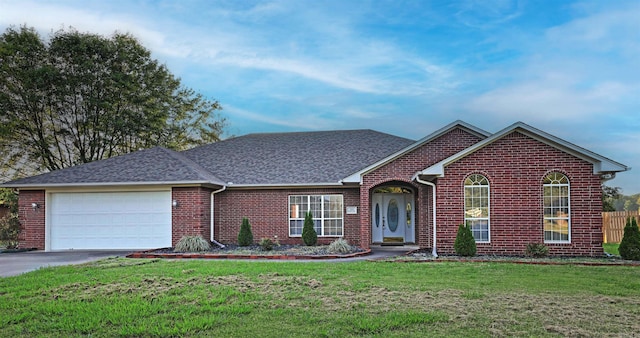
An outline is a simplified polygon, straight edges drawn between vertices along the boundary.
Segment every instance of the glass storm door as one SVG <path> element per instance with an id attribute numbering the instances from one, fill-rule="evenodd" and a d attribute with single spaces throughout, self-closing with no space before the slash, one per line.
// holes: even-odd
<path id="1" fill-rule="evenodd" d="M 372 198 L 372 207 L 371 211 L 372 217 L 372 239 L 374 243 L 403 243 L 407 241 L 405 237 L 407 226 L 407 200 L 411 200 L 411 195 L 403 194 L 397 194 L 385 193 L 383 194 L 374 194 Z"/>

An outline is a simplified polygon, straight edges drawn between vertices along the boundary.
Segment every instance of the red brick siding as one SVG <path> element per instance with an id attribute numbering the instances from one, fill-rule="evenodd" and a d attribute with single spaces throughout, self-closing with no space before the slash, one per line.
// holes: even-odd
<path id="1" fill-rule="evenodd" d="M 255 243 L 265 237 L 272 238 L 277 235 L 281 244 L 301 244 L 303 240 L 299 237 L 289 237 L 289 195 L 308 195 L 343 194 L 344 228 L 344 238 L 352 244 L 361 245 L 360 238 L 359 219 L 358 215 L 346 215 L 346 206 L 358 206 L 358 213 L 362 213 L 359 203 L 359 189 L 281 189 L 259 190 L 227 190 L 215 195 L 214 207 L 215 211 L 215 238 L 222 243 L 237 243 L 237 237 L 243 217 L 249 218 Z M 336 237 L 318 237 L 318 243 L 327 244 L 336 239 Z"/>
<path id="2" fill-rule="evenodd" d="M 172 190 L 172 200 L 177 201 L 178 206 L 172 208 L 172 246 L 184 236 L 191 235 L 199 235 L 208 240 L 210 239 L 210 205 L 211 189 L 199 187 L 174 187 Z"/>
<path id="3" fill-rule="evenodd" d="M 603 254 L 602 244 L 601 193 L 599 176 L 593 174 L 593 166 L 589 163 L 517 132 L 513 132 L 501 139 L 446 167 L 445 176 L 437 181 L 438 252 L 442 254 L 452 254 L 458 225 L 464 221 L 463 181 L 469 174 L 480 173 L 486 176 L 490 182 L 490 229 L 491 243 L 477 243 L 478 254 L 523 255 L 528 243 L 543 243 L 543 217 L 542 202 L 543 178 L 549 171 L 558 171 L 564 173 L 570 179 L 571 236 L 571 244 L 547 244 L 552 255 L 581 256 L 599 256 Z"/>
<path id="4" fill-rule="evenodd" d="M 21 231 L 19 235 L 19 248 L 36 248 L 41 250 L 45 250 L 45 223 L 46 207 L 45 190 L 20 190 L 19 195 L 19 217 L 21 225 Z M 32 207 L 32 203 L 37 203 L 39 207 L 35 211 Z"/>
<path id="5" fill-rule="evenodd" d="M 415 193 L 416 217 L 415 221 L 416 227 L 416 244 L 422 247 L 431 247 L 432 233 L 432 212 L 431 187 L 410 182 L 415 173 L 428 167 L 480 141 L 480 138 L 461 129 L 456 128 L 384 166 L 364 175 L 360 191 L 360 225 L 362 240 L 367 246 L 371 243 L 370 204 L 370 195 L 375 187 L 391 182 L 402 182 L 414 188 Z"/>

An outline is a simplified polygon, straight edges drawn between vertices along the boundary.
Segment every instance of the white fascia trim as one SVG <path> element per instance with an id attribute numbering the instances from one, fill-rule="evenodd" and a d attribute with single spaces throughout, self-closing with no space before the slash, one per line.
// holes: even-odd
<path id="1" fill-rule="evenodd" d="M 458 127 L 462 127 L 478 137 L 485 139 L 491 135 L 490 133 L 461 120 L 457 120 L 441 128 L 397 152 L 363 169 L 341 180 L 341 182 L 348 183 L 362 183 L 362 176 L 369 172 L 398 158 L 433 140 Z"/>
<path id="2" fill-rule="evenodd" d="M 630 168 L 622 164 L 609 159 L 547 133 L 521 122 L 517 122 L 470 147 L 439 162 L 419 172 L 418 175 L 431 175 L 444 176 L 444 167 L 465 157 L 515 131 L 517 131 L 538 141 L 582 159 L 593 164 L 594 170 L 594 174 L 609 172 L 618 172 L 630 170 Z"/>
<path id="3" fill-rule="evenodd" d="M 416 179 L 416 177 L 421 176 L 431 176 L 440 177 L 444 176 L 444 164 L 441 162 L 439 162 L 430 167 L 423 170 L 414 175 L 415 176 L 411 179 Z"/>
<path id="4" fill-rule="evenodd" d="M 630 167 L 615 161 L 569 142 L 525 124 L 521 123 L 522 133 L 532 138 L 582 159 L 593 164 L 594 166 L 594 174 L 598 174 L 608 172 L 621 172 L 630 170 Z"/>
<path id="5" fill-rule="evenodd" d="M 316 183 L 288 184 L 235 184 L 230 182 L 226 185 L 228 189 L 241 188 L 251 188 L 256 189 L 263 188 L 267 188 L 271 189 L 276 188 L 284 188 L 282 189 L 291 188 L 307 188 L 328 187 L 343 188 L 346 186 L 340 182 L 327 183 L 329 182 Z"/>
<path id="6" fill-rule="evenodd" d="M 61 183 L 39 184 L 8 184 L 10 185 L 0 184 L 0 187 L 14 188 L 35 189 L 53 188 L 74 187 L 109 187 L 132 186 L 141 186 L 164 185 L 174 186 L 181 185 L 200 185 L 223 186 L 223 184 L 208 182 L 210 181 L 156 181 L 152 182 L 110 182 L 88 183 Z"/>

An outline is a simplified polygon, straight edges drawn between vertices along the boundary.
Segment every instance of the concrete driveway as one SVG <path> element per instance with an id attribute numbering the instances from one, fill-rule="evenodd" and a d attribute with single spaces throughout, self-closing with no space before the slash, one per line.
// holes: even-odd
<path id="1" fill-rule="evenodd" d="M 27 272 L 36 270 L 43 267 L 77 264 L 89 262 L 105 258 L 118 256 L 123 257 L 133 251 L 116 251 L 112 250 L 90 251 L 79 251 L 50 252 L 38 251 L 34 251 L 15 253 L 0 253 L 0 277 L 6 277 L 18 275 Z"/>

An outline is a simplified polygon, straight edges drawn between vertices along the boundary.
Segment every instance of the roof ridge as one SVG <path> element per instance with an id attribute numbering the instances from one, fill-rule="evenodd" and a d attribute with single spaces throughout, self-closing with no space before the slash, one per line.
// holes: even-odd
<path id="1" fill-rule="evenodd" d="M 248 136 L 255 135 L 268 135 L 301 134 L 324 133 L 348 132 L 361 131 L 370 131 L 380 133 L 384 133 L 379 131 L 368 128 L 361 128 L 359 129 L 347 129 L 321 130 L 299 131 L 293 131 L 271 132 L 260 132 L 245 134 L 246 135 L 235 136 L 238 137 Z"/>
<path id="2" fill-rule="evenodd" d="M 194 161 L 185 156 L 179 152 L 160 146 L 157 147 L 173 158 L 181 162 L 185 165 L 190 169 L 191 169 L 203 178 L 210 181 L 213 183 L 221 185 L 225 185 L 225 183 L 220 179 L 198 164 Z"/>

